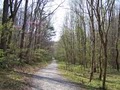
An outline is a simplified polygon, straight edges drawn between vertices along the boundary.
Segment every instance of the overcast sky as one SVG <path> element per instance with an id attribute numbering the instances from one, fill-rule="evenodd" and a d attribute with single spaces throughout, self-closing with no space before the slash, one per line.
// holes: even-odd
<path id="1" fill-rule="evenodd" d="M 60 35 L 62 30 L 63 22 L 64 24 L 64 19 L 66 15 L 67 11 L 67 9 L 64 9 L 69 7 L 68 2 L 68 0 L 64 0 L 66 1 L 62 4 L 62 6 L 57 9 L 53 17 L 53 25 L 56 32 L 56 36 L 54 37 L 53 38 L 54 41 L 58 41 L 60 39 Z M 54 0 L 54 3 L 58 4 L 57 5 L 61 3 L 63 0 Z"/>

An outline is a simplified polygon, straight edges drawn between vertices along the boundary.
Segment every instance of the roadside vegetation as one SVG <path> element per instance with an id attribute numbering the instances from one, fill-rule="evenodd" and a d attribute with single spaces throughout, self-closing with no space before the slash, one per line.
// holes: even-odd
<path id="1" fill-rule="evenodd" d="M 55 43 L 55 55 L 57 60 L 63 63 L 60 63 L 60 70 L 61 68 L 64 73 L 62 74 L 74 81 L 81 83 L 90 87 L 92 87 L 99 88 L 103 90 L 120 90 L 119 82 L 120 82 L 120 30 L 120 1 L 116 0 L 70 0 L 69 3 L 70 11 L 68 11 L 67 15 L 66 15 L 62 30 L 61 37 L 59 41 Z"/>
<path id="2" fill-rule="evenodd" d="M 54 42 L 52 41 L 52 37 L 53 35 L 54 37 L 55 33 L 52 23 L 51 25 L 51 17 L 56 9 L 55 7 L 55 10 L 48 10 L 48 9 L 47 5 L 53 2 L 52 1 L 52 0 L 26 0 L 3 0 L 2 8 L 0 8 L 0 90 L 28 90 L 22 88 L 29 87 L 30 85 L 29 81 L 32 76 L 33 72 L 39 69 L 48 63 L 52 60 L 52 54 L 53 50 L 52 46 Z"/>
<path id="3" fill-rule="evenodd" d="M 35 60 L 30 62 L 32 63 L 21 63 L 18 61 L 17 60 L 17 64 L 13 62 L 13 63 L 11 62 L 7 64 L 6 63 L 5 65 L 8 65 L 6 66 L 8 67 L 4 66 L 4 64 L 3 62 L 1 63 L 3 64 L 0 68 L 0 89 L 3 90 L 30 90 L 32 86 L 31 79 L 36 71 L 44 67 L 49 63 L 51 62 L 51 57 L 50 59 L 49 55 L 44 53 L 43 55 L 40 51 L 40 49 L 38 54 L 37 52 L 34 59 Z M 11 66 L 12 65 L 14 66 Z"/>
<path id="4" fill-rule="evenodd" d="M 40 70 L 38 69 L 42 68 L 48 64 L 46 63 L 36 63 L 38 64 L 30 65 L 24 65 L 24 67 L 21 67 L 17 68 L 19 67 L 12 69 L 4 69 L 0 68 L 0 89 L 3 90 L 30 90 L 30 89 L 32 86 L 31 81 L 32 75 L 33 75 L 35 71 Z M 22 73 L 31 74 L 31 76 L 27 75 L 25 75 Z"/>
<path id="5" fill-rule="evenodd" d="M 83 67 L 79 65 L 70 65 L 70 68 L 67 68 L 65 63 L 63 62 L 59 62 L 59 69 L 62 75 L 69 80 L 73 82 L 79 83 L 84 86 L 86 86 L 84 87 L 88 90 L 103 90 L 101 89 L 102 83 L 101 79 L 100 81 L 99 78 L 99 74 L 98 72 L 94 73 L 94 76 L 92 82 L 89 82 L 89 76 L 90 70 L 89 68 L 83 69 L 85 68 L 81 68 Z M 107 74 L 107 78 L 106 83 L 107 90 L 119 90 L 120 88 L 120 72 L 118 72 L 115 70 L 109 70 Z"/>

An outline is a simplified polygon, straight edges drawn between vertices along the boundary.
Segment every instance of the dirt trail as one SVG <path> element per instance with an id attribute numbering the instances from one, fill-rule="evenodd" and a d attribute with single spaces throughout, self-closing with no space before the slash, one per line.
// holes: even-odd
<path id="1" fill-rule="evenodd" d="M 34 77 L 32 78 L 32 82 L 35 87 L 32 88 L 32 90 L 85 90 L 81 88 L 79 84 L 76 84 L 68 81 L 61 76 L 58 70 L 57 66 L 58 66 L 55 60 L 53 62 L 45 68 L 35 73 Z"/>

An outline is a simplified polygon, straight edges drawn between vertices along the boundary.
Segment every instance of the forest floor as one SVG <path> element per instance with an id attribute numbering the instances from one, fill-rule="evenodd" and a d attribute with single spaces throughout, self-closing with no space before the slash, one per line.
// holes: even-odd
<path id="1" fill-rule="evenodd" d="M 0 67 L 0 90 L 86 90 L 86 86 L 83 85 L 79 83 L 77 83 L 70 81 L 62 76 L 61 72 L 59 72 L 58 65 L 56 62 L 57 61 L 51 61 L 53 62 L 49 62 L 47 63 L 45 62 L 37 63 L 33 65 L 26 65 L 22 67 L 18 67 L 13 69 L 1 69 Z"/>
<path id="2" fill-rule="evenodd" d="M 44 69 L 40 70 L 33 75 L 32 82 L 32 90 L 85 90 L 84 87 L 80 84 L 79 83 L 71 82 L 66 79 L 62 77 L 58 69 L 58 65 L 55 60 L 53 62 L 46 67 Z"/>
<path id="3" fill-rule="evenodd" d="M 90 68 L 88 68 L 84 69 L 83 66 L 77 65 L 70 65 L 66 70 L 66 66 L 65 62 L 59 62 L 59 69 L 64 77 L 71 81 L 73 81 L 77 83 L 82 83 L 84 87 L 88 90 L 101 90 L 102 82 L 103 81 L 99 80 L 99 74 L 98 72 L 94 73 L 94 76 L 92 82 L 89 82 L 89 80 Z M 114 69 L 108 69 L 107 72 L 107 77 L 106 84 L 107 90 L 120 90 L 120 72 L 119 72 Z"/>
<path id="4" fill-rule="evenodd" d="M 18 67 L 18 66 L 14 68 L 4 69 L 0 68 L 0 90 L 31 90 L 31 87 L 33 87 L 31 83 L 31 78 L 32 78 L 34 73 L 38 71 L 39 69 L 44 67 L 47 66 L 48 63 L 46 62 L 36 62 L 38 63 L 30 64 L 32 65 L 27 64 L 21 67 L 22 66 Z"/>
<path id="5" fill-rule="evenodd" d="M 53 61 L 48 63 L 44 62 L 37 63 L 33 65 L 25 65 L 24 67 L 18 68 L 18 67 L 13 70 L 14 69 L 1 69 L 0 67 L 0 90 L 101 90 L 98 88 L 100 88 L 102 83 L 99 79 L 98 81 L 98 73 L 96 73 L 95 72 L 94 77 L 91 83 L 89 83 L 89 73 L 87 70 L 81 71 L 80 66 L 70 66 L 71 68 L 71 70 L 66 70 L 65 67 L 66 69 L 65 63 L 59 63 L 58 65 L 56 61 Z M 120 90 L 120 72 L 115 72 L 117 71 L 111 72 L 110 70 L 110 73 L 107 73 L 107 82 L 106 82 L 108 90 Z"/>

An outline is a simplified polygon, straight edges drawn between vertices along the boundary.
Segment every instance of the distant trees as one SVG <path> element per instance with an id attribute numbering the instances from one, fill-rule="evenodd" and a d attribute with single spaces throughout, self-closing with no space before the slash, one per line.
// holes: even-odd
<path id="1" fill-rule="evenodd" d="M 111 24 L 111 20 L 113 9 L 113 5 L 114 7 L 115 0 L 111 1 L 107 1 L 106 4 L 107 2 L 106 8 L 107 6 L 107 9 L 103 7 L 103 2 L 98 0 L 97 3 L 96 7 L 96 11 L 94 12 L 96 12 L 96 16 L 98 25 L 98 31 L 100 36 L 101 44 L 103 45 L 104 55 L 104 60 L 103 65 L 104 69 L 103 76 L 103 86 L 102 86 L 104 90 L 105 88 L 106 77 L 107 69 L 108 56 L 107 52 L 108 54 L 107 46 L 108 48 L 108 33 L 110 29 Z M 101 9 L 99 8 L 102 7 L 105 11 L 105 13 L 102 13 Z M 104 19 L 107 18 L 107 21 Z M 105 24 L 106 21 L 108 23 Z M 106 28 L 105 26 L 106 25 Z"/>
<path id="2" fill-rule="evenodd" d="M 99 73 L 98 79 L 102 80 L 102 88 L 105 89 L 106 87 L 106 83 L 105 85 L 107 74 L 107 70 L 110 71 L 110 68 L 115 69 L 118 71 L 119 71 L 119 63 L 120 65 L 119 58 L 120 58 L 119 53 L 119 29 L 120 23 L 119 15 L 120 17 L 118 10 L 119 12 L 119 6 L 120 2 L 115 0 L 84 0 L 86 1 L 78 0 L 71 0 L 70 3 L 70 10 L 69 15 L 67 14 L 66 20 L 63 27 L 63 33 L 62 33 L 60 41 L 59 40 L 58 45 L 59 51 L 61 47 L 61 53 L 60 51 L 57 55 L 61 54 L 63 60 L 70 64 L 81 65 L 82 67 L 80 68 L 84 67 L 84 71 L 87 68 L 91 68 L 90 71 L 90 77 L 89 81 L 93 81 L 92 80 L 94 76 L 94 73 Z M 72 20 L 72 25 L 71 23 Z M 61 45 L 62 47 L 59 46 Z M 68 64 L 67 67 L 69 66 Z M 64 52 L 64 56 L 63 54 Z M 109 69 L 108 67 L 109 65 Z"/>

